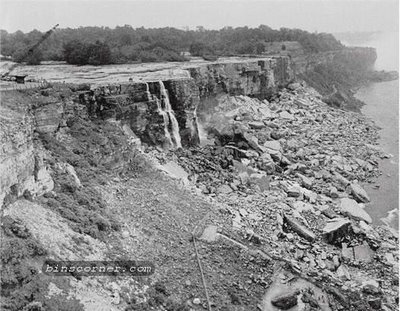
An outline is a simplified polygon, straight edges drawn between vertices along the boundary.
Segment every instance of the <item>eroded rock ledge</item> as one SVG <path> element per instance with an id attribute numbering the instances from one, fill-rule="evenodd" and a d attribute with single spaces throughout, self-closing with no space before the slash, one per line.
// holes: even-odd
<path id="1" fill-rule="evenodd" d="M 183 146 L 191 146 L 199 143 L 196 112 L 203 105 L 209 105 L 215 102 L 215 98 L 222 94 L 251 96 L 262 99 L 270 97 L 278 88 L 283 87 L 295 78 L 287 56 L 234 63 L 217 63 L 187 68 L 189 78 L 170 79 L 162 81 L 169 94 L 170 101 L 178 122 Z M 145 142 L 153 144 L 162 145 L 164 140 L 163 127 L 163 119 L 157 112 L 157 99 L 161 100 L 159 81 L 147 81 L 145 82 L 134 82 L 118 85 L 98 87 L 93 90 L 81 94 L 81 102 L 88 106 L 89 114 L 96 117 L 113 118 L 129 125 L 135 134 Z"/>

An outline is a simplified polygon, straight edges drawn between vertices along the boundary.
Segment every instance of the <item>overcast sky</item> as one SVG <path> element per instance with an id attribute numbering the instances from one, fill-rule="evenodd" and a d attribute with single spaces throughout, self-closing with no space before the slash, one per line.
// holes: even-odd
<path id="1" fill-rule="evenodd" d="M 249 0 L 223 1 L 186 0 L 176 1 L 165 0 L 153 1 L 120 1 L 102 0 L 82 1 L 72 0 L 68 1 L 56 0 L 47 1 L 39 0 L 0 0 L 0 28 L 12 32 L 19 30 L 26 32 L 35 29 L 42 31 L 48 30 L 59 22 L 61 28 L 85 26 L 106 26 L 113 27 L 128 24 L 134 27 L 161 27 L 168 26 L 180 28 L 187 26 L 193 29 L 200 24 L 208 29 L 217 29 L 227 26 L 246 26 L 255 27 L 261 24 L 267 25 L 273 28 L 287 27 L 304 29 L 309 31 L 328 32 L 357 31 L 398 31 L 399 9 L 397 0 L 275 0 L 253 1 Z"/>

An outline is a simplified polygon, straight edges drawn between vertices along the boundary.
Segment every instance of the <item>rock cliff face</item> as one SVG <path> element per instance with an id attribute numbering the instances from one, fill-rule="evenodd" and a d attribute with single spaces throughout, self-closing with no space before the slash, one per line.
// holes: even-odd
<path id="1" fill-rule="evenodd" d="M 308 54 L 304 53 L 298 53 L 292 59 L 293 67 L 297 78 L 304 80 L 312 87 L 316 89 L 320 94 L 324 96 L 324 101 L 331 106 L 335 107 L 359 112 L 363 103 L 354 98 L 352 89 L 374 80 L 383 75 L 376 72 L 373 68 L 377 55 L 375 48 L 353 47 L 336 51 L 332 51 L 321 53 Z"/>
<path id="2" fill-rule="evenodd" d="M 1 112 L 1 134 L 2 147 L 0 155 L 0 169 L 2 173 L 0 184 L 0 203 L 9 203 L 22 195 L 40 195 L 53 189 L 54 185 L 45 162 L 46 154 L 36 142 L 37 135 L 43 134 L 62 135 L 62 128 L 67 127 L 75 115 L 83 114 L 93 118 L 118 121 L 122 128 L 128 128 L 145 143 L 169 147 L 167 137 L 173 135 L 173 123 L 171 119 L 175 117 L 179 128 L 179 136 L 184 147 L 200 144 L 197 120 L 197 110 L 201 109 L 202 103 L 213 101 L 219 94 L 244 95 L 261 98 L 269 97 L 279 87 L 286 85 L 294 78 L 288 59 L 284 57 L 242 62 L 204 65 L 187 69 L 189 78 L 170 79 L 163 81 L 133 82 L 128 84 L 100 87 L 90 90 L 90 87 L 72 87 L 70 91 L 54 92 L 50 95 L 45 91 L 32 91 L 27 97 L 15 92 L 3 93 Z M 162 92 L 161 87 L 165 87 L 172 112 L 165 112 L 166 99 Z"/>
<path id="3" fill-rule="evenodd" d="M 373 48 L 363 47 L 351 47 L 341 50 L 316 53 L 312 53 L 296 52 L 291 58 L 291 62 L 296 75 L 300 74 L 304 74 L 315 69 L 319 65 L 338 65 L 349 64 L 354 70 L 367 71 L 372 70 L 377 57 L 376 50 Z"/>
<path id="4" fill-rule="evenodd" d="M 53 189 L 54 185 L 43 159 L 46 155 L 36 143 L 35 138 L 35 132 L 54 132 L 58 127 L 61 120 L 62 109 L 63 103 L 54 98 L 45 98 L 44 102 L 42 96 L 36 96 L 28 103 L 21 97 L 17 94 L 4 93 L 2 96 L 2 103 L 0 117 L 0 138 L 2 147 L 0 151 L 0 169 L 1 173 L 0 186 L 0 205 L 11 202 L 21 195 L 40 195 Z M 43 103 L 35 109 L 33 107 L 40 101 Z"/>
<path id="5" fill-rule="evenodd" d="M 209 112 L 211 108 L 218 106 L 223 96 L 247 96 L 260 99 L 268 99 L 280 88 L 286 86 L 295 79 L 295 74 L 304 74 L 315 69 L 318 64 L 350 63 L 355 59 L 360 59 L 356 65 L 365 69 L 370 68 L 376 57 L 374 49 L 356 48 L 337 52 L 330 52 L 323 55 L 310 55 L 303 59 L 298 54 L 292 61 L 289 56 L 269 57 L 261 59 L 204 64 L 184 68 L 188 75 L 181 75 L 178 79 L 171 78 L 161 81 L 130 82 L 126 84 L 90 88 L 89 86 L 71 88 L 71 92 L 50 96 L 45 91 L 32 93 L 32 102 L 19 102 L 15 94 L 3 96 L 3 101 L 8 103 L 1 108 L 2 127 L 1 136 L 2 144 L 0 168 L 3 175 L 0 186 L 0 202 L 11 200 L 13 196 L 19 197 L 27 190 L 32 194 L 40 194 L 53 188 L 52 180 L 43 161 L 46 154 L 35 147 L 35 133 L 54 133 L 65 127 L 73 115 L 84 109 L 89 117 L 118 121 L 121 126 L 130 131 L 147 144 L 163 146 L 167 148 L 181 146 L 186 147 L 199 145 L 198 119 L 200 115 Z M 179 135 L 179 143 L 173 138 Z M 166 103 L 171 107 L 166 110 Z"/>
<path id="6" fill-rule="evenodd" d="M 286 85 L 294 79 L 294 74 L 288 57 L 276 57 L 244 62 L 216 63 L 188 68 L 189 78 L 171 79 L 163 81 L 133 82 L 129 84 L 111 87 L 101 87 L 82 95 L 81 100 L 88 108 L 89 114 L 107 119 L 113 118 L 129 125 L 135 134 L 147 143 L 166 146 L 165 121 L 158 105 L 162 99 L 160 83 L 164 85 L 167 91 L 170 103 L 179 125 L 179 132 L 183 146 L 191 146 L 199 144 L 199 138 L 197 122 L 197 111 L 202 109 L 203 105 L 217 104 L 215 99 L 219 94 L 244 95 L 262 99 L 270 97 L 278 88 Z"/>

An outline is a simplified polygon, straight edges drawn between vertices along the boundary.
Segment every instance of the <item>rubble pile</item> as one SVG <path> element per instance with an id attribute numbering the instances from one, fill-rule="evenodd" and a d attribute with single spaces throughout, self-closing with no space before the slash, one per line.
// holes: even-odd
<path id="1" fill-rule="evenodd" d="M 379 174 L 378 159 L 390 157 L 375 145 L 378 135 L 376 126 L 362 115 L 332 108 L 321 101 L 320 95 L 313 90 L 295 82 L 269 101 L 240 96 L 222 96 L 217 107 L 205 127 L 216 144 L 212 146 L 196 147 L 175 152 L 176 160 L 189 173 L 189 179 L 199 187 L 203 193 L 226 205 L 232 221 L 232 227 L 224 229 L 257 245 L 267 254 L 285 261 L 295 271 L 310 282 L 325 289 L 338 302 L 330 306 L 332 310 L 394 310 L 398 308 L 398 236 L 387 228 L 371 226 L 372 220 L 365 210 L 365 204 L 370 201 L 361 183 L 372 182 Z M 280 297 L 275 297 L 272 304 L 279 305 Z"/>

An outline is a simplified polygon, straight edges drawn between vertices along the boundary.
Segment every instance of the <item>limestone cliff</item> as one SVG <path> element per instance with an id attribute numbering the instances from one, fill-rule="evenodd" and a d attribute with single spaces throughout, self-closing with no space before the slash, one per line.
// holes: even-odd
<path id="1" fill-rule="evenodd" d="M 37 94 L 32 98 L 32 102 L 27 103 L 25 98 L 19 94 L 4 93 L 2 96 L 2 104 L 0 108 L 0 127 L 0 139 L 2 143 L 2 147 L 0 151 L 0 169 L 1 173 L 0 186 L 0 204 L 6 203 L 10 203 L 18 197 L 24 195 L 40 195 L 47 191 L 52 190 L 54 185 L 47 168 L 43 161 L 46 156 L 45 152 L 36 144 L 35 137 L 35 132 L 54 132 L 60 124 L 63 104 L 60 99 L 44 97 Z M 38 109 L 33 109 L 36 105 Z"/>
<path id="2" fill-rule="evenodd" d="M 162 82 L 169 94 L 169 99 L 179 125 L 179 131 L 183 146 L 195 145 L 199 143 L 196 111 L 205 104 L 216 103 L 214 99 L 220 94 L 239 95 L 244 95 L 263 99 L 271 96 L 278 88 L 286 85 L 294 79 L 294 74 L 288 57 L 271 57 L 269 58 L 238 62 L 215 63 L 187 68 L 188 78 L 169 79 Z M 107 119 L 114 119 L 129 125 L 133 132 L 145 142 L 150 144 L 165 145 L 165 136 L 163 132 L 165 126 L 163 117 L 158 112 L 158 103 L 161 99 L 159 81 L 148 81 L 146 82 L 134 82 L 117 86 L 100 87 L 81 95 L 81 101 L 87 106 L 90 115 Z"/>

